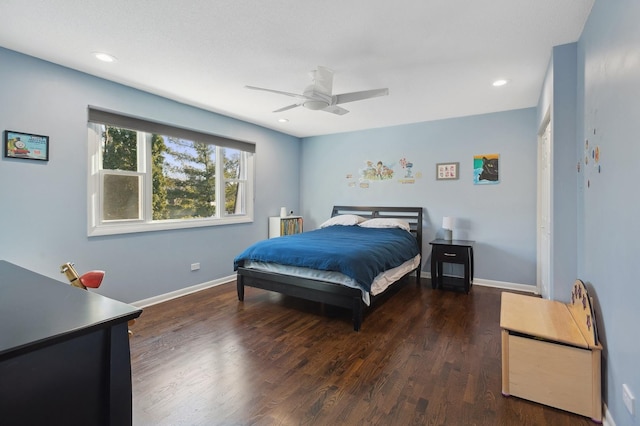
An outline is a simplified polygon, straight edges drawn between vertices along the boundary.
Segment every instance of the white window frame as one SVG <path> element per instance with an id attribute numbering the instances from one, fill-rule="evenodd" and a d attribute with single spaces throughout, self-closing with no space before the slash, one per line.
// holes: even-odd
<path id="1" fill-rule="evenodd" d="M 220 182 L 220 187 L 216 187 L 216 191 L 223 191 L 223 201 L 226 201 L 225 197 L 226 193 L 226 183 L 238 183 L 240 186 L 240 191 L 244 190 L 248 194 L 253 194 L 247 188 L 253 172 L 250 168 L 252 166 L 253 154 L 241 150 L 242 161 L 241 163 L 245 166 L 246 170 L 241 170 L 241 175 L 242 177 L 234 179 L 224 179 L 224 168 L 222 167 L 216 169 L 216 182 Z M 222 148 L 218 147 L 216 154 L 216 158 L 223 158 Z M 227 214 L 229 216 L 238 216 L 243 214 L 230 213 L 232 214 Z M 242 199 L 248 202 L 247 198 L 243 195 Z M 226 209 L 225 210 L 226 215 Z"/>
<path id="2" fill-rule="evenodd" d="M 223 146 L 216 145 L 216 198 L 217 202 L 216 215 L 208 218 L 152 220 L 152 209 L 151 134 L 142 132 L 137 133 L 146 137 L 138 137 L 138 172 L 128 172 L 108 170 L 101 170 L 101 125 L 89 121 L 88 128 L 88 237 L 96 236 L 120 234 L 213 226 L 253 222 L 254 216 L 254 194 L 255 154 L 243 151 L 245 170 L 245 179 L 233 179 L 228 180 L 242 182 L 246 193 L 244 194 L 245 214 L 227 214 L 224 208 L 225 204 L 225 182 L 222 164 L 222 152 Z M 112 220 L 106 222 L 102 217 L 102 178 L 104 174 L 137 175 L 142 176 L 142 185 L 140 197 L 141 203 L 141 219 Z"/>

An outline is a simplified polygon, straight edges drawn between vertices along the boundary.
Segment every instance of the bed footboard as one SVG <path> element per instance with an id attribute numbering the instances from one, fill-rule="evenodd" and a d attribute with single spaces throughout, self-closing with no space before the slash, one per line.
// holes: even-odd
<path id="1" fill-rule="evenodd" d="M 359 331 L 362 323 L 364 307 L 361 290 L 321 281 L 296 277 L 270 272 L 256 270 L 239 267 L 237 273 L 237 288 L 238 300 L 244 301 L 244 287 L 248 286 L 276 292 L 290 296 L 341 307 L 352 310 L 353 314 L 353 326 L 355 331 Z"/>

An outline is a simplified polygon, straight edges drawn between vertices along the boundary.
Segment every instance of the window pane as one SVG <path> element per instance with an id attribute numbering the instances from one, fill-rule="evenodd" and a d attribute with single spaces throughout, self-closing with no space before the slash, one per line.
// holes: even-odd
<path id="1" fill-rule="evenodd" d="M 243 164 L 244 153 L 235 149 L 225 148 L 223 150 L 224 176 L 226 180 L 233 179 L 246 180 L 246 173 L 244 169 Z"/>
<path id="2" fill-rule="evenodd" d="M 103 174 L 103 218 L 105 221 L 112 220 L 140 219 L 140 177 L 136 176 Z"/>
<path id="3" fill-rule="evenodd" d="M 169 218 L 168 203 L 167 195 L 169 180 L 165 173 L 165 161 L 167 154 L 167 148 L 164 137 L 160 135 L 154 134 L 151 139 L 152 163 L 151 167 L 152 173 L 152 220 L 163 220 Z"/>
<path id="4" fill-rule="evenodd" d="M 244 193 L 245 188 L 243 180 L 246 180 L 245 164 L 246 166 L 246 154 L 239 150 L 228 148 L 223 149 L 223 161 L 225 185 L 225 212 L 227 215 L 238 214 L 245 214 Z"/>
<path id="5" fill-rule="evenodd" d="M 109 126 L 102 126 L 102 163 L 101 168 L 105 170 L 137 171 L 138 160 L 137 159 L 137 131 Z"/>
<path id="6" fill-rule="evenodd" d="M 153 178 L 154 182 L 159 179 L 163 180 L 166 191 L 166 209 L 161 213 L 170 219 L 202 218 L 216 216 L 216 204 L 215 183 L 216 163 L 215 146 L 162 135 L 165 151 L 161 169 L 159 166 L 154 172 L 163 174 Z M 154 195 L 163 196 L 154 189 Z"/>
<path id="7" fill-rule="evenodd" d="M 238 182 L 225 182 L 225 212 L 227 215 L 236 214 L 245 214 L 244 198 L 243 191 L 244 187 L 244 183 Z"/>

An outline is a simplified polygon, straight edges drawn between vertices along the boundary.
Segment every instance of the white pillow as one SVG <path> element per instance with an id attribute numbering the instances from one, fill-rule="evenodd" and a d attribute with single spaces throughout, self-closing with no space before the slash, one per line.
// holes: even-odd
<path id="1" fill-rule="evenodd" d="M 345 215 L 341 215 L 335 216 L 326 221 L 320 225 L 320 228 L 323 228 L 336 225 L 349 226 L 357 225 L 360 223 L 365 221 L 366 219 L 360 216 L 351 214 L 347 214 Z"/>
<path id="2" fill-rule="evenodd" d="M 362 227 L 373 228 L 398 228 L 403 229 L 410 232 L 410 226 L 408 222 L 404 220 L 400 219 L 388 218 L 375 218 L 364 221 L 358 225 Z"/>

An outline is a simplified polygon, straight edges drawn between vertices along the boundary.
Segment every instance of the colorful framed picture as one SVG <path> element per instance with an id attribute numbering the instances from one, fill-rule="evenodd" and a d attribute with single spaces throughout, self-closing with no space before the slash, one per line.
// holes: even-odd
<path id="1" fill-rule="evenodd" d="M 5 130 L 4 135 L 4 156 L 8 158 L 12 158 L 27 159 L 45 161 L 49 160 L 49 136 L 31 134 Z"/>
<path id="2" fill-rule="evenodd" d="M 474 155 L 473 163 L 474 171 L 474 184 L 480 185 L 481 184 L 495 184 L 499 183 L 499 154 L 484 154 L 480 155 Z"/>
<path id="3" fill-rule="evenodd" d="M 458 161 L 453 163 L 436 163 L 436 180 L 455 180 L 459 178 L 459 165 Z"/>

